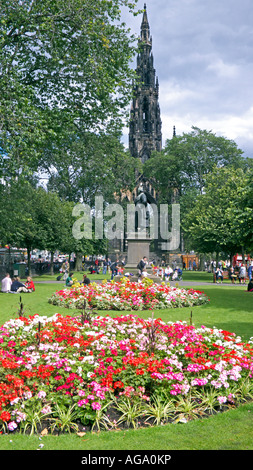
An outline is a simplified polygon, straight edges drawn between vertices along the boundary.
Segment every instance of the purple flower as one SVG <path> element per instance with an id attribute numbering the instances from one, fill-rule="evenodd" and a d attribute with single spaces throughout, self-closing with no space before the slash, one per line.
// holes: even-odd
<path id="1" fill-rule="evenodd" d="M 17 427 L 17 426 L 16 422 L 12 421 L 13 422 L 8 423 L 8 428 L 10 431 L 14 431 Z"/>

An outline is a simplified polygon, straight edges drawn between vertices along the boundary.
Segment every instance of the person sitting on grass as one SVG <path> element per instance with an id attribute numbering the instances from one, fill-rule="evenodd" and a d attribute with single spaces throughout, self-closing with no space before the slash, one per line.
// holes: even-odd
<path id="1" fill-rule="evenodd" d="M 27 278 L 27 282 L 25 284 L 26 289 L 27 287 L 28 292 L 33 292 L 35 291 L 35 287 L 31 277 L 29 275 Z"/>
<path id="2" fill-rule="evenodd" d="M 253 292 L 253 279 L 251 279 L 248 284 L 248 290 L 247 288 L 248 292 Z"/>
<path id="3" fill-rule="evenodd" d="M 175 269 L 173 276 L 172 274 L 172 279 L 170 279 L 174 281 L 178 281 L 182 280 L 182 271 L 180 267 L 179 269 L 178 265 Z"/>
<path id="4" fill-rule="evenodd" d="M 28 290 L 25 285 L 21 282 L 19 277 L 14 277 L 11 286 L 11 290 L 10 292 L 14 293 L 18 293 L 22 292 L 27 293 L 28 291 Z"/>
<path id="5" fill-rule="evenodd" d="M 1 292 L 6 293 L 8 293 L 11 289 L 12 280 L 11 279 L 9 273 L 6 273 L 5 277 L 2 279 L 1 284 Z"/>
<path id="6" fill-rule="evenodd" d="M 182 280 L 182 275 L 183 273 L 181 268 L 179 267 L 177 267 L 178 273 L 178 280 Z"/>
<path id="7" fill-rule="evenodd" d="M 169 267 L 171 266 L 167 266 L 165 269 L 164 275 L 165 279 L 165 283 L 167 281 L 169 281 L 173 274 L 173 269 Z"/>
<path id="8" fill-rule="evenodd" d="M 87 285 L 91 284 L 90 283 L 90 280 L 85 273 L 83 276 L 82 284 Z"/>
<path id="9" fill-rule="evenodd" d="M 148 274 L 146 268 L 144 268 L 139 279 L 141 280 L 146 278 L 147 276 L 148 278 Z"/>
<path id="10" fill-rule="evenodd" d="M 71 287 L 73 284 L 73 278 L 72 280 L 73 273 L 70 273 L 66 280 L 66 285 L 67 287 Z"/>

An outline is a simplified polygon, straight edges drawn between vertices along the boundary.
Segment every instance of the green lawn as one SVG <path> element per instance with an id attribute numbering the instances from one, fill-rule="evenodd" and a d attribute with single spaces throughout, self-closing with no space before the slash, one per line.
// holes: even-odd
<path id="1" fill-rule="evenodd" d="M 1 435 L 0 440 L 0 450 L 36 450 L 41 443 L 44 450 L 169 450 L 253 450 L 253 403 L 248 403 L 238 408 L 230 411 L 207 419 L 193 421 L 186 424 L 170 424 L 160 427 L 115 432 L 103 432 L 96 434 L 89 433 L 80 437 L 76 435 L 52 436 L 26 436 L 17 434 Z M 183 320 L 189 322 L 191 310 L 195 327 L 203 325 L 210 327 L 215 327 L 234 332 L 246 341 L 253 336 L 253 294 L 246 292 L 245 286 L 223 286 L 210 283 L 210 285 L 194 287 L 205 292 L 210 297 L 210 304 L 198 307 L 155 311 L 155 316 L 167 321 Z M 57 312 L 65 314 L 76 314 L 75 310 L 69 310 L 48 304 L 47 300 L 54 291 L 63 287 L 63 282 L 55 284 L 37 284 L 35 293 L 22 295 L 26 315 L 37 313 L 49 316 Z M 19 306 L 19 295 L 13 294 L 0 294 L 0 325 L 11 318 L 17 318 L 17 313 Z M 151 312 L 137 312 L 143 317 L 149 317 Z M 110 312 L 115 317 L 120 312 Z M 206 275 L 208 273 L 191 273 L 195 275 L 200 274 Z"/>
<path id="2" fill-rule="evenodd" d="M 155 311 L 155 317 L 159 317 L 166 321 L 174 321 L 181 320 L 189 322 L 191 311 L 193 316 L 193 323 L 197 326 L 204 325 L 210 327 L 217 326 L 215 327 L 232 331 L 241 336 L 243 340 L 247 340 L 253 336 L 253 294 L 246 292 L 246 286 L 226 286 L 211 284 L 208 286 L 194 286 L 194 288 L 205 292 L 210 299 L 210 303 L 199 307 L 164 310 L 159 310 Z M 64 287 L 64 282 L 48 284 L 50 283 L 40 284 L 35 282 L 36 292 L 29 294 L 22 294 L 22 300 L 26 315 L 38 314 L 50 316 L 57 312 L 65 314 L 76 314 L 75 310 L 70 310 L 60 307 L 51 305 L 47 301 L 52 293 Z M 20 294 L 4 294 L 0 293 L 0 300 L 1 311 L 0 316 L 0 324 L 4 323 L 8 319 L 17 317 L 17 312 L 19 308 Z M 137 314 L 146 318 L 150 315 L 150 311 L 145 311 Z M 109 313 L 114 316 L 122 313 L 113 311 Z"/>
<path id="3" fill-rule="evenodd" d="M 83 274 L 86 274 L 92 281 L 97 280 L 110 279 L 111 275 L 110 273 L 105 274 L 107 275 L 102 274 L 102 270 L 99 274 L 90 274 L 89 271 L 82 271 L 76 272 L 78 271 L 72 271 L 73 275 L 73 278 L 75 278 L 80 281 L 82 280 L 83 276 Z M 60 273 L 59 273 L 51 275 L 49 274 L 44 274 L 40 276 L 34 276 L 33 279 L 35 281 L 56 281 Z M 60 281 L 58 282 L 62 283 L 65 281 Z"/>

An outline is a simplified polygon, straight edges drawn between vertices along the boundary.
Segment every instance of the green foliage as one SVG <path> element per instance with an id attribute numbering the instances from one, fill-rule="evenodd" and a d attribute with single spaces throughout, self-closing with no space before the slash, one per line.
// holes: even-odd
<path id="1" fill-rule="evenodd" d="M 60 406 L 56 402 L 54 413 L 55 417 L 50 417 L 51 427 L 52 432 L 57 431 L 62 433 L 67 432 L 69 433 L 73 431 L 77 432 L 78 430 L 78 426 L 75 421 L 76 417 L 77 417 L 77 413 L 74 409 L 75 405 L 70 406 L 72 407 L 65 408 L 61 406 Z"/>
<path id="2" fill-rule="evenodd" d="M 183 223 L 183 229 L 189 240 L 189 246 L 196 250 L 204 253 L 213 252 L 224 252 L 229 254 L 233 254 L 243 246 L 248 248 L 252 247 L 253 208 L 252 203 L 252 198 L 250 194 L 251 178 L 251 171 L 245 172 L 241 169 L 235 169 L 226 167 L 220 168 L 216 167 L 213 172 L 206 176 L 204 190 L 202 194 L 197 197 L 192 209 L 185 217 Z"/>
<path id="3" fill-rule="evenodd" d="M 138 421 L 145 413 L 145 408 L 143 400 L 135 397 L 134 399 L 126 397 L 120 399 L 116 402 L 115 406 L 118 412 L 120 412 L 120 417 L 117 421 L 119 425 L 122 423 L 126 423 L 126 425 L 134 428 L 138 428 Z"/>
<path id="4" fill-rule="evenodd" d="M 135 182 L 135 170 L 136 162 L 124 149 L 117 134 L 102 134 L 98 135 L 82 131 L 75 130 L 75 134 L 70 139 L 66 139 L 63 148 L 55 149 L 53 155 L 48 151 L 43 163 L 44 170 L 49 176 L 48 189 L 57 191 L 61 199 L 65 199 L 71 201 L 83 201 L 93 207 L 94 205 L 96 196 L 102 195 L 106 202 L 115 202 L 115 193 L 119 194 L 120 190 L 129 188 L 132 189 Z"/>
<path id="5" fill-rule="evenodd" d="M 151 397 L 151 403 L 146 405 L 145 415 L 147 416 L 146 421 L 147 422 L 151 420 L 155 425 L 159 425 L 164 423 L 165 422 L 175 414 L 175 403 L 171 400 L 164 401 L 159 397 L 155 396 Z"/>
<path id="6" fill-rule="evenodd" d="M 104 405 L 98 410 L 96 410 L 95 417 L 93 418 L 94 420 L 92 427 L 92 430 L 96 430 L 99 431 L 102 429 L 110 430 L 115 427 L 115 423 L 113 423 L 110 419 L 108 415 L 108 409 L 113 402 L 113 400 L 111 400 Z"/>
<path id="7" fill-rule="evenodd" d="M 26 409 L 26 418 L 25 422 L 21 422 L 20 431 L 24 433 L 25 434 L 29 432 L 30 436 L 41 431 L 42 422 L 48 419 L 48 416 L 52 413 L 50 412 L 46 413 L 42 412 L 42 408 L 41 405 L 34 400 L 33 405 L 33 407 L 27 408 Z"/>
<path id="8" fill-rule="evenodd" d="M 1 90 L 0 111 L 0 144 L 2 151 L 0 169 L 9 177 L 22 172 L 28 174 L 38 168 L 44 160 L 44 152 L 54 153 L 76 130 L 98 132 L 120 128 L 125 114 L 126 105 L 130 101 L 133 73 L 129 65 L 135 50 L 134 45 L 135 39 L 121 19 L 121 10 L 123 6 L 135 14 L 135 1 L 121 0 L 113 0 L 109 2 L 93 0 L 58 0 L 53 2 L 49 0 L 33 1 L 0 0 L 1 19 L 0 26 L 0 86 Z"/>
<path id="9" fill-rule="evenodd" d="M 236 143 L 223 137 L 218 137 L 210 131 L 202 130 L 196 127 L 192 127 L 192 132 L 178 136 L 174 136 L 171 140 L 167 140 L 164 150 L 159 154 L 155 153 L 150 160 L 148 160 L 144 166 L 144 174 L 154 179 L 154 183 L 165 202 L 171 202 L 171 198 L 176 190 L 179 197 L 188 192 L 194 193 L 202 193 L 205 182 L 205 176 L 212 171 L 215 166 L 233 166 L 237 168 L 243 164 L 242 151 L 238 149 Z"/>
<path id="10" fill-rule="evenodd" d="M 35 188 L 22 179 L 8 186 L 0 186 L 1 199 L 0 214 L 1 218 L 0 235 L 0 243 L 28 249 L 28 263 L 30 260 L 29 255 L 32 249 L 46 249 L 53 253 L 58 249 L 67 253 L 74 252 L 84 254 L 105 253 L 107 249 L 106 240 L 96 240 L 93 233 L 92 240 L 86 239 L 76 240 L 73 235 L 72 228 L 75 219 L 72 215 L 74 203 L 62 201 L 56 193 L 50 192 L 41 187 Z"/>

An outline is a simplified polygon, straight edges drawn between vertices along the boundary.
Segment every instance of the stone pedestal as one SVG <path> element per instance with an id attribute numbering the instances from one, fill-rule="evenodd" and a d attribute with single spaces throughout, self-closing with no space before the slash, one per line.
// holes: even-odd
<path id="1" fill-rule="evenodd" d="M 145 238 L 139 233 L 130 233 L 127 237 L 127 242 L 128 246 L 127 249 L 127 261 L 126 268 L 134 270 L 138 273 L 137 265 L 142 258 L 146 256 L 147 260 L 149 261 L 150 248 L 151 238 Z"/>
<path id="2" fill-rule="evenodd" d="M 137 233 L 133 232 L 128 234 L 127 239 L 127 262 L 125 266 L 125 272 L 128 272 L 134 275 L 128 278 L 134 282 L 137 282 L 139 278 L 139 271 L 137 267 L 140 260 L 144 257 L 146 257 L 148 262 L 151 260 L 149 259 L 150 253 L 150 248 L 151 238 L 145 237 L 145 234 Z M 148 274 L 148 278 L 152 280 L 157 283 L 161 283 L 161 279 L 158 277 L 153 275 L 151 266 L 147 266 L 146 270 Z M 114 280 L 119 281 L 123 276 L 115 276 Z"/>

